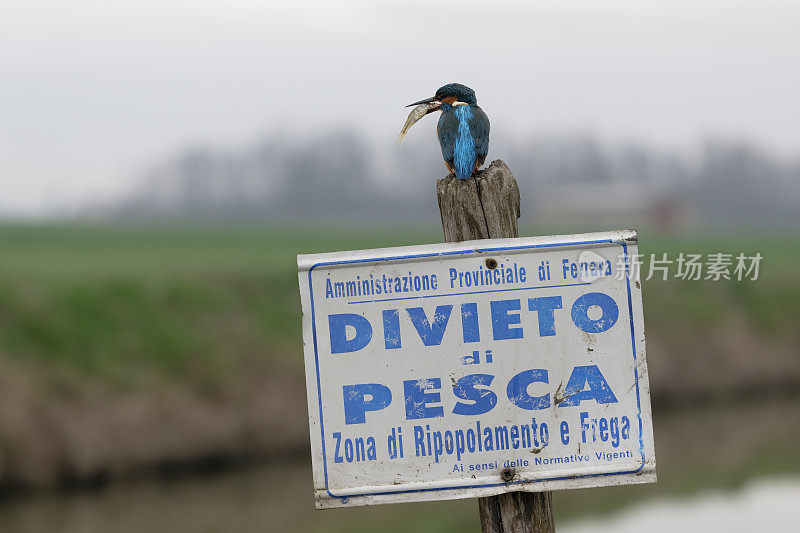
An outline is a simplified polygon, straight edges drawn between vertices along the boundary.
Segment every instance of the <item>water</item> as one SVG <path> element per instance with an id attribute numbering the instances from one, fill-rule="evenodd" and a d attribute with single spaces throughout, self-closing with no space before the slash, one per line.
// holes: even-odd
<path id="1" fill-rule="evenodd" d="M 797 530 L 800 519 L 800 477 L 763 479 L 751 482 L 741 490 L 730 492 L 713 491 L 690 498 L 672 498 L 662 501 L 654 501 L 628 508 L 609 518 L 586 518 L 579 521 L 568 521 L 564 524 L 559 524 L 559 533 L 638 533 L 642 531 L 653 533 L 683 531 L 717 531 L 721 532 L 786 531 Z"/>

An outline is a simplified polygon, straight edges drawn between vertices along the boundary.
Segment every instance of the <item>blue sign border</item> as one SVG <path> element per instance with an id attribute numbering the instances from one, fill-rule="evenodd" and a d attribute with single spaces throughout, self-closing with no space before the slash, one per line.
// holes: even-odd
<path id="1" fill-rule="evenodd" d="M 324 427 L 318 352 L 314 300 L 311 274 L 316 267 L 370 262 L 377 262 L 458 255 L 477 253 L 556 247 L 567 247 L 594 244 L 620 244 L 624 252 L 632 351 L 634 362 L 636 361 L 636 351 L 630 281 L 630 268 L 627 250 L 627 243 L 623 240 L 604 239 L 597 240 L 489 248 L 420 254 L 404 255 L 388 257 L 321 262 L 311 266 L 308 271 L 308 278 L 311 309 L 313 341 L 315 360 L 320 431 L 322 448 L 325 489 L 330 497 L 340 499 L 345 503 L 350 497 L 371 496 L 478 488 L 484 488 L 517 484 L 591 477 L 633 474 L 640 472 L 646 464 L 642 432 L 643 427 L 638 376 L 638 365 L 634 364 L 634 372 L 636 391 L 637 413 L 639 428 L 639 450 L 642 461 L 637 469 L 615 472 L 562 476 L 538 479 L 518 480 L 507 482 L 479 484 L 465 484 L 443 487 L 363 493 L 340 496 L 332 493 L 328 486 L 327 461 L 324 433 Z"/>

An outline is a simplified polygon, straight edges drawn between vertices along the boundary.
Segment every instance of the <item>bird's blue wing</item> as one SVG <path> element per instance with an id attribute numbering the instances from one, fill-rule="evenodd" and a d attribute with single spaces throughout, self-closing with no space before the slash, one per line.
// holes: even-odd
<path id="1" fill-rule="evenodd" d="M 487 116 L 479 106 L 472 106 L 472 115 L 468 122 L 471 135 L 475 143 L 478 165 L 482 165 L 488 153 L 489 141 L 490 123 Z"/>
<path id="2" fill-rule="evenodd" d="M 452 163 L 454 156 L 454 147 L 459 128 L 458 119 L 453 108 L 441 113 L 437 127 L 437 134 L 439 139 L 442 155 L 445 162 Z"/>

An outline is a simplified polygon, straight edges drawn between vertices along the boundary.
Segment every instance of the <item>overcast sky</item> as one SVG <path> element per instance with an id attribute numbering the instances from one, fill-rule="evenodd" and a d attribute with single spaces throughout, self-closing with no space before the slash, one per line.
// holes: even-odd
<path id="1" fill-rule="evenodd" d="M 438 86 L 454 80 L 473 86 L 498 135 L 593 133 L 610 142 L 638 141 L 686 151 L 709 135 L 750 139 L 782 154 L 800 154 L 800 2 L 786 0 L 725 1 L 671 0 L 661 2 L 576 0 L 501 2 L 439 2 L 408 0 L 394 3 L 341 1 L 315 2 L 248 0 L 68 1 L 0 0 L 0 215 L 38 215 L 120 194 L 153 162 L 195 143 L 234 147 L 274 129 L 299 134 L 349 123 L 365 132 L 376 145 L 391 148 L 408 111 L 403 105 L 431 95 Z M 411 134 L 433 136 L 436 120 L 430 117 Z"/>

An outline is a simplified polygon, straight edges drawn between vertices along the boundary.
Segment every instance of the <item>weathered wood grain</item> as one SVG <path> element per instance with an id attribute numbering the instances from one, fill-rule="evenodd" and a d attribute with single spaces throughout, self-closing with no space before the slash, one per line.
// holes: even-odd
<path id="1" fill-rule="evenodd" d="M 510 492 L 495 496 L 479 498 L 479 512 L 481 520 L 482 533 L 551 533 L 555 531 L 551 492 Z"/>
<path id="2" fill-rule="evenodd" d="M 446 242 L 455 242 L 478 239 L 514 237 L 518 236 L 518 219 L 520 215 L 520 193 L 513 175 L 506 164 L 501 160 L 494 160 L 489 167 L 480 171 L 472 178 L 465 180 L 458 180 L 453 173 L 437 181 L 437 194 L 444 234 Z"/>
<path id="3" fill-rule="evenodd" d="M 445 240 L 447 242 L 492 238 L 509 238 L 518 237 L 518 219 L 520 215 L 520 194 L 515 178 L 506 164 L 501 160 L 497 160 L 468 180 L 458 180 L 453 173 L 437 181 L 437 194 Z M 479 511 L 483 533 L 551 533 L 555 531 L 552 507 L 552 494 L 548 492 L 511 492 L 496 496 L 479 498 Z"/>

